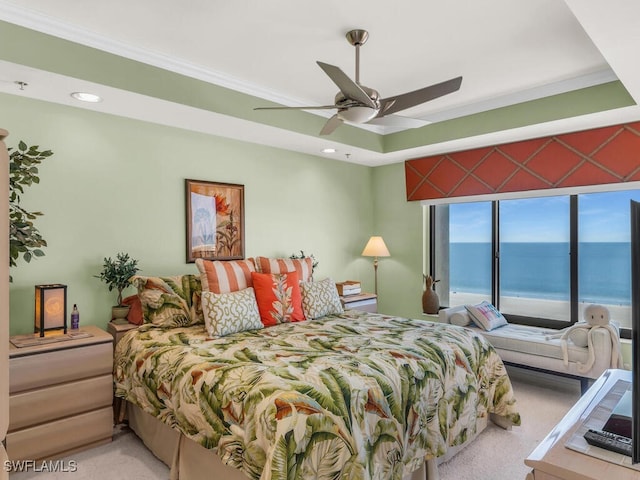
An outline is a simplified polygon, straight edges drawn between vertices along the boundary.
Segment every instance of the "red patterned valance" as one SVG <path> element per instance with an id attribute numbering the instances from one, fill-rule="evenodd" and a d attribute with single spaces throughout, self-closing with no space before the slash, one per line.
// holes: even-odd
<path id="1" fill-rule="evenodd" d="M 411 201 L 491 194 L 640 181 L 640 122 L 626 124 L 481 148 L 405 161 L 405 168 L 407 200 Z"/>

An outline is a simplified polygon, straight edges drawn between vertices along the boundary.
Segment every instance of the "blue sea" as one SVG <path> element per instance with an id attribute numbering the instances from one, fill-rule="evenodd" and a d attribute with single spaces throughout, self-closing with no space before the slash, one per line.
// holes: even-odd
<path id="1" fill-rule="evenodd" d="M 502 243 L 501 248 L 501 262 L 500 279 L 502 296 L 521 297 L 570 301 L 569 243 Z M 579 301 L 612 305 L 631 305 L 630 243 L 605 243 L 587 242 L 579 244 Z M 491 243 L 450 243 L 450 290 L 456 292 L 490 294 L 491 278 Z"/>

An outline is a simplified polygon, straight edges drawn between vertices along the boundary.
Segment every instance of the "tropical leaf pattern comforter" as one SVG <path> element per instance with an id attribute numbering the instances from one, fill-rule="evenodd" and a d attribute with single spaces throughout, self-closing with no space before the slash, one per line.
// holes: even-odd
<path id="1" fill-rule="evenodd" d="M 450 446 L 461 444 L 476 432 L 478 419 L 493 413 L 509 418 L 516 426 L 520 423 L 511 384 L 501 360 L 484 337 L 461 327 L 354 311 L 310 321 L 286 324 L 210 339 L 202 325 L 165 329 L 148 324 L 125 336 L 117 345 L 115 367 L 116 393 L 207 448 L 217 451 L 224 463 L 236 467 L 253 479 L 399 479 L 420 467 L 424 459 L 443 455 Z"/>

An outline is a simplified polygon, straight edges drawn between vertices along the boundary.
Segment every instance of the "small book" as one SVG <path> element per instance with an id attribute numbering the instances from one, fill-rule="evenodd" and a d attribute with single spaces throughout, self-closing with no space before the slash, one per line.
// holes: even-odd
<path id="1" fill-rule="evenodd" d="M 344 296 L 353 295 L 361 293 L 361 285 L 359 281 L 352 281 L 348 280 L 344 282 L 335 283 L 340 296 Z"/>

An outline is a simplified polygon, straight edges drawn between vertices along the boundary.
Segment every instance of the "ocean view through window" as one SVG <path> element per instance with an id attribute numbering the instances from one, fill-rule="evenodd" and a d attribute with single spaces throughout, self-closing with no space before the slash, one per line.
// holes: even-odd
<path id="1" fill-rule="evenodd" d="M 610 310 L 612 318 L 624 328 L 631 327 L 631 286 L 630 199 L 640 199 L 640 190 L 610 192 L 485 202 L 461 203 L 435 207 L 447 213 L 435 228 L 449 228 L 445 235 L 441 231 L 435 238 L 447 240 L 447 246 L 435 246 L 436 262 L 440 261 L 441 297 L 449 301 L 447 306 L 470 304 L 492 299 L 506 315 L 557 321 L 557 326 L 583 320 L 583 308 L 592 303 L 604 305 Z M 572 255 L 577 255 L 577 267 L 572 277 L 570 264 Z M 572 318 L 571 307 L 573 302 L 577 303 L 577 318 Z M 572 217 L 579 227 L 571 234 Z M 577 200 L 572 209 L 570 200 L 573 196 Z M 572 284 L 578 293 L 571 296 Z"/>

